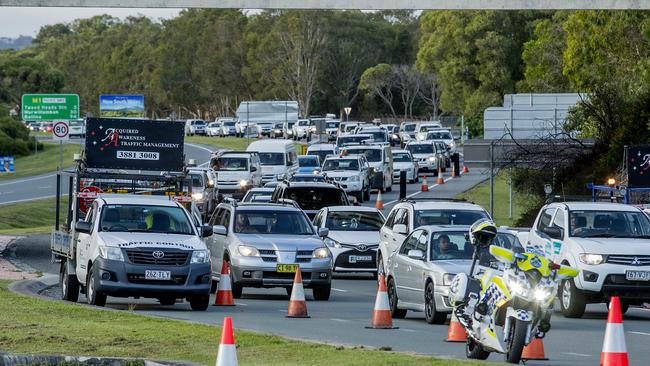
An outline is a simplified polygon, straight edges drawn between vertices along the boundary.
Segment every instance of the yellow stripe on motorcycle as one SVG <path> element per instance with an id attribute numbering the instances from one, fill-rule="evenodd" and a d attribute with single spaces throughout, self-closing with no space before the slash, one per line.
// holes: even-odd
<path id="1" fill-rule="evenodd" d="M 504 279 L 502 277 L 494 276 L 491 282 L 495 284 L 500 290 L 505 298 L 507 299 L 511 298 L 511 295 L 506 284 L 505 283 Z"/>
<path id="2" fill-rule="evenodd" d="M 490 254 L 492 255 L 498 260 L 505 263 L 512 263 L 514 260 L 514 252 L 510 250 L 494 245 L 490 245 L 489 250 Z"/>
<path id="3" fill-rule="evenodd" d="M 519 268 L 523 271 L 538 270 L 542 276 L 547 277 L 551 275 L 550 261 L 546 258 L 542 256 L 531 253 L 521 253 L 528 258 L 524 260 L 519 260 L 517 264 Z M 535 261 L 537 266 L 533 265 L 533 261 Z"/>

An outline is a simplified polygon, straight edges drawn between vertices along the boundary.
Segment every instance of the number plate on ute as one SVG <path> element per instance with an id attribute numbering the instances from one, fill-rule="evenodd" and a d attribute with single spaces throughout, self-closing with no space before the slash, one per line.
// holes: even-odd
<path id="1" fill-rule="evenodd" d="M 349 263 L 366 262 L 371 262 L 372 260 L 372 256 L 360 256 L 350 255 L 349 258 Z"/>
<path id="2" fill-rule="evenodd" d="M 633 281 L 650 281 L 650 271 L 627 271 L 625 272 L 626 280 Z"/>
<path id="3" fill-rule="evenodd" d="M 276 269 L 277 273 L 294 273 L 298 270 L 299 266 L 298 264 L 277 264 Z"/>
<path id="4" fill-rule="evenodd" d="M 170 280 L 171 278 L 171 271 L 162 271 L 150 270 L 146 270 L 145 273 L 145 279 L 148 280 Z"/>

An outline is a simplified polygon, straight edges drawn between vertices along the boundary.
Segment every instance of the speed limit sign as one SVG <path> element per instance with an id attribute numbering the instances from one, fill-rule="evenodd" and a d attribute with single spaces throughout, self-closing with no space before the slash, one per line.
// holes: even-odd
<path id="1" fill-rule="evenodd" d="M 67 121 L 58 121 L 60 122 L 55 122 L 52 129 L 53 135 L 53 140 L 55 141 L 68 140 L 69 138 L 69 125 Z"/>

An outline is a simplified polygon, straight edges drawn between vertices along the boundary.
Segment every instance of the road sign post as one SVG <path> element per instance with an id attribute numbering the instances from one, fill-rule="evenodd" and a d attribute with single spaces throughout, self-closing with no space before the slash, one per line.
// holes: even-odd
<path id="1" fill-rule="evenodd" d="M 59 170 L 63 170 L 63 141 L 67 141 L 69 138 L 69 125 L 67 121 L 59 121 L 54 124 L 52 129 L 53 133 L 52 137 L 53 141 L 59 141 L 60 149 L 60 161 Z"/>
<path id="2" fill-rule="evenodd" d="M 346 122 L 348 122 L 349 115 L 351 112 L 352 108 L 350 107 L 345 107 L 344 110 L 346 114 Z"/>
<path id="3" fill-rule="evenodd" d="M 79 96 L 76 94 L 23 94 L 22 99 L 22 106 L 21 111 L 23 120 L 28 121 L 45 121 L 68 120 L 75 120 L 79 118 Z"/>

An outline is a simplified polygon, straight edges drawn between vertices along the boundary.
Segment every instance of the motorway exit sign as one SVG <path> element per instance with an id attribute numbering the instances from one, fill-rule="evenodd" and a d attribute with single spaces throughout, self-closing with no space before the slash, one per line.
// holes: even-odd
<path id="1" fill-rule="evenodd" d="M 65 120 L 75 120 L 79 118 L 79 96 L 76 94 L 24 94 L 22 97 L 22 109 L 21 107 L 22 119 L 25 121 L 42 121 Z"/>

